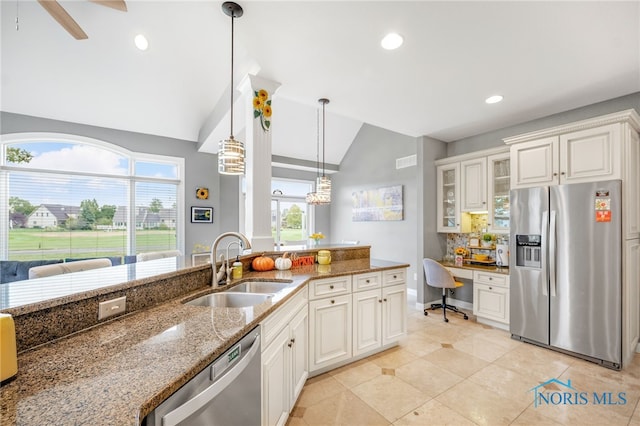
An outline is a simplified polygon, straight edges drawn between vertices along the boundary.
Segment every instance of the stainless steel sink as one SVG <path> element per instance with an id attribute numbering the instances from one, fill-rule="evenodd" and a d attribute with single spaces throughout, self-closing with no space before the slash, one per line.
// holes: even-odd
<path id="1" fill-rule="evenodd" d="M 273 294 L 261 294 L 251 293 L 235 292 L 227 291 L 229 292 L 224 292 L 209 294 L 187 302 L 184 304 L 195 306 L 225 307 L 238 308 L 253 306 L 264 302 L 273 297 Z"/>
<path id="2" fill-rule="evenodd" d="M 252 281 L 239 284 L 226 291 L 229 292 L 234 292 L 257 293 L 275 293 L 288 287 L 292 283 L 275 282 L 271 282 Z"/>

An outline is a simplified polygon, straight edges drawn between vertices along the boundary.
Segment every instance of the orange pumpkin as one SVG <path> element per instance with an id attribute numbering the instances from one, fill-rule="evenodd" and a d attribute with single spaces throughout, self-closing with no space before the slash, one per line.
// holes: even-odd
<path id="1" fill-rule="evenodd" d="M 269 257 L 263 255 L 253 259 L 252 264 L 252 268 L 257 271 L 269 271 L 274 269 L 275 263 L 273 259 Z"/>

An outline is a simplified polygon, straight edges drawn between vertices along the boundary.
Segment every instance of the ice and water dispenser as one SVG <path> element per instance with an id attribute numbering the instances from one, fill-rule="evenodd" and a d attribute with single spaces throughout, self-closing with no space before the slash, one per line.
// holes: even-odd
<path id="1" fill-rule="evenodd" d="M 530 267 L 535 268 L 541 268 L 542 266 L 541 235 L 516 235 L 516 266 Z"/>

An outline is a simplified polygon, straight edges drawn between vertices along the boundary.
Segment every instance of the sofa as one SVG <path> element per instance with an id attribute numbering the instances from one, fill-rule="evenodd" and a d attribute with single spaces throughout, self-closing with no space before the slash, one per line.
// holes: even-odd
<path id="1" fill-rule="evenodd" d="M 0 284 L 29 279 L 29 269 L 34 267 L 59 263 L 63 262 L 62 258 L 55 260 L 42 260 L 22 261 L 0 260 Z"/>

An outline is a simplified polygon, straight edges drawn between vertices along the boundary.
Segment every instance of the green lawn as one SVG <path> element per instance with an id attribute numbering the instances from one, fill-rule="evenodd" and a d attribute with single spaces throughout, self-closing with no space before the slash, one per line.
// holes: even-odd
<path id="1" fill-rule="evenodd" d="M 70 257 L 78 257 L 125 256 L 127 245 L 126 232 L 121 230 L 115 231 L 52 231 L 40 229 L 11 229 L 9 233 L 9 260 L 59 259 Z M 136 238 L 137 252 L 164 250 L 176 248 L 176 239 L 175 230 L 144 230 L 136 232 Z"/>

